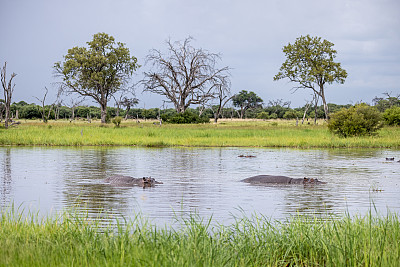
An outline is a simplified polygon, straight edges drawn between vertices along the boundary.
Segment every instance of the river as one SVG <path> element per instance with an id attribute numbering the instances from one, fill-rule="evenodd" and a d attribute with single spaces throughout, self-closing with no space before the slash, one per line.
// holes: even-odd
<path id="1" fill-rule="evenodd" d="M 93 217 L 98 216 L 99 212 L 108 214 L 104 220 L 110 220 L 110 217 L 132 219 L 139 213 L 156 225 L 170 225 L 177 217 L 195 213 L 204 218 L 211 218 L 218 223 L 227 224 L 231 223 L 235 216 L 259 214 L 272 219 L 280 220 L 298 214 L 322 217 L 327 216 L 341 216 L 346 213 L 363 215 L 371 210 L 385 215 L 388 210 L 395 212 L 400 212 L 400 161 L 400 150 L 364 149 L 310 149 L 234 148 L 162 148 L 108 147 L 61 148 L 35 147 L 0 147 L 0 206 L 4 209 L 12 204 L 22 210 L 36 211 L 44 216 L 73 207 L 77 210 Z M 328 183 L 323 185 L 307 186 L 302 185 L 262 186 L 249 185 L 239 180 L 259 174 L 282 175 L 298 178 L 306 176 L 317 178 Z M 101 181 L 114 173 L 136 177 L 150 176 L 164 183 L 151 188 L 131 187 L 113 187 Z M 386 161 L 385 157 L 395 157 L 396 161 Z M 255 157 L 237 157 L 240 155 L 251 155 Z"/>

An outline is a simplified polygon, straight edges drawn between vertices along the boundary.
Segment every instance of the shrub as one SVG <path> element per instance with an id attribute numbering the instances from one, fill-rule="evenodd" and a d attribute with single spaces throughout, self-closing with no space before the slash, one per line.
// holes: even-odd
<path id="1" fill-rule="evenodd" d="M 272 113 L 269 117 L 269 119 L 277 119 L 278 117 L 279 116 L 275 113 Z"/>
<path id="2" fill-rule="evenodd" d="M 374 107 L 369 106 L 365 104 L 360 104 L 347 109 L 343 109 L 338 112 L 333 114 L 330 119 L 328 123 L 328 127 L 330 131 L 340 136 L 344 137 L 357 136 L 372 135 L 376 133 L 379 129 L 383 127 L 381 113 Z"/>
<path id="3" fill-rule="evenodd" d="M 118 117 L 113 118 L 112 122 L 115 124 L 115 127 L 119 128 L 121 123 L 122 119 L 120 116 L 116 116 Z"/>
<path id="4" fill-rule="evenodd" d="M 268 112 L 262 111 L 264 112 L 260 112 L 257 116 L 257 119 L 262 119 L 264 120 L 269 118 L 269 116 Z"/>
<path id="5" fill-rule="evenodd" d="M 298 113 L 299 112 L 297 112 L 294 110 L 288 110 L 288 112 L 287 110 L 283 116 L 284 119 L 295 119 L 299 117 L 300 117 Z"/>
<path id="6" fill-rule="evenodd" d="M 400 107 L 391 107 L 393 108 L 386 109 L 384 113 L 383 112 L 383 117 L 387 124 L 390 125 L 395 125 L 400 126 Z"/>
<path id="7" fill-rule="evenodd" d="M 206 116 L 201 116 L 201 117 L 189 111 L 185 111 L 184 113 L 178 113 L 171 116 L 163 115 L 162 116 L 162 120 L 169 123 L 180 124 L 200 123 L 209 123 L 210 119 Z"/>

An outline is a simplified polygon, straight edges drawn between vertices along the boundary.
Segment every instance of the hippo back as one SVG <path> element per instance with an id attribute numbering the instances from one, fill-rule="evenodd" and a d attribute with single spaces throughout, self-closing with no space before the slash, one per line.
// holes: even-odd
<path id="1" fill-rule="evenodd" d="M 119 186 L 127 186 L 138 185 L 138 179 L 128 176 L 119 175 L 115 175 L 105 179 L 104 182 L 109 183 L 112 185 Z"/>
<path id="2" fill-rule="evenodd" d="M 259 176 L 255 176 L 244 179 L 241 181 L 253 184 L 288 184 L 291 182 L 292 178 L 284 176 L 280 176 L 264 175 L 257 175 Z"/>

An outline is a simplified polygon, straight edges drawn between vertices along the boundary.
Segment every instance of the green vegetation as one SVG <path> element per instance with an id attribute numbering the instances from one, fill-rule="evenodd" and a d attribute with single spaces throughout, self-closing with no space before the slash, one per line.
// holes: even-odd
<path id="1" fill-rule="evenodd" d="M 332 115 L 330 121 L 329 119 L 328 127 L 330 131 L 338 135 L 343 137 L 358 136 L 373 135 L 377 133 L 377 131 L 383 127 L 382 120 L 382 116 L 380 112 L 374 107 L 369 106 L 365 104 L 360 104 L 348 109 L 344 109 Z"/>
<path id="2" fill-rule="evenodd" d="M 271 121 L 255 120 L 222 120 L 217 124 L 173 124 L 153 125 L 153 121 L 144 121 L 140 123 L 130 120 L 121 122 L 120 128 L 115 128 L 113 124 L 101 126 L 98 120 L 91 123 L 82 120 L 74 122 L 62 121 L 51 121 L 46 125 L 39 121 L 24 121 L 16 127 L 12 127 L 7 130 L 0 128 L 0 145 L 37 145 L 60 146 L 97 146 L 105 145 L 158 147 L 163 146 L 216 147 L 276 147 L 321 148 L 358 147 L 383 148 L 400 148 L 400 127 L 383 127 L 377 136 L 372 136 L 341 138 L 332 134 L 325 125 L 323 121 L 318 121 L 319 125 L 307 124 L 296 126 L 296 120 L 275 120 Z"/>
<path id="3" fill-rule="evenodd" d="M 85 97 L 89 97 L 100 105 L 101 109 L 101 119 L 102 123 L 106 123 L 107 104 L 115 93 L 121 90 L 125 86 L 133 73 L 139 66 L 137 63 L 137 58 L 133 56 L 131 58 L 129 49 L 125 47 L 125 43 L 115 42 L 115 38 L 105 33 L 99 33 L 92 35 L 94 40 L 87 42 L 88 48 L 84 47 L 74 47 L 68 50 L 63 62 L 55 62 L 54 69 L 56 73 L 62 80 L 61 89 L 69 93 L 76 93 Z"/>
<path id="4" fill-rule="evenodd" d="M 211 219 L 206 221 L 194 215 L 186 219 L 178 219 L 181 224 L 178 230 L 154 227 L 138 216 L 134 220 L 114 225 L 104 226 L 103 216 L 93 219 L 69 211 L 52 218 L 39 219 L 37 214 L 25 216 L 13 210 L 0 212 L 0 266 L 193 266 L 376 266 L 397 266 L 400 261 L 400 223 L 398 215 L 390 213 L 386 216 L 372 216 L 371 213 L 363 217 L 357 216 L 352 218 L 347 215 L 340 219 L 322 219 L 299 216 L 280 222 L 257 216 L 237 218 L 232 225 L 225 226 L 221 225 L 213 226 Z"/>
<path id="5" fill-rule="evenodd" d="M 336 57 L 337 51 L 333 49 L 334 44 L 326 40 L 321 40 L 321 37 L 312 37 L 309 35 L 296 38 L 294 44 L 289 44 L 283 47 L 283 51 L 286 57 L 285 61 L 280 68 L 278 74 L 274 76 L 274 80 L 288 79 L 292 82 L 296 83 L 295 89 L 301 88 L 313 90 L 314 97 L 321 98 L 324 108 L 325 118 L 329 119 L 328 112 L 329 110 L 325 96 L 326 84 L 331 84 L 335 82 L 342 85 L 347 77 L 347 72 L 341 68 L 341 64 L 333 61 Z"/>
<path id="6" fill-rule="evenodd" d="M 383 117 L 388 125 L 395 125 L 400 126 L 400 106 L 396 106 L 385 110 L 384 114 L 383 112 Z"/>
<path id="7" fill-rule="evenodd" d="M 122 121 L 122 118 L 120 116 L 116 116 L 116 117 L 112 119 L 113 124 L 114 122 L 115 127 L 119 128 Z"/>
<path id="8" fill-rule="evenodd" d="M 163 121 L 170 123 L 177 124 L 182 124 L 201 123 L 209 123 L 210 119 L 206 116 L 200 116 L 187 110 L 182 113 L 176 113 L 172 115 L 168 116 L 169 115 L 165 114 L 161 117 Z"/>

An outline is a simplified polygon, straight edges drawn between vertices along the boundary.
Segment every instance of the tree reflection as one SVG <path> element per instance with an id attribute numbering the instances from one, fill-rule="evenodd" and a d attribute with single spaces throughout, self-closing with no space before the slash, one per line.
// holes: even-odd
<path id="1" fill-rule="evenodd" d="M 3 171 L 3 175 L 1 181 L 1 206 L 5 205 L 9 203 L 11 197 L 12 185 L 12 178 L 11 157 L 11 150 L 10 148 L 6 148 L 2 150 L 4 151 L 3 158 Z"/>

